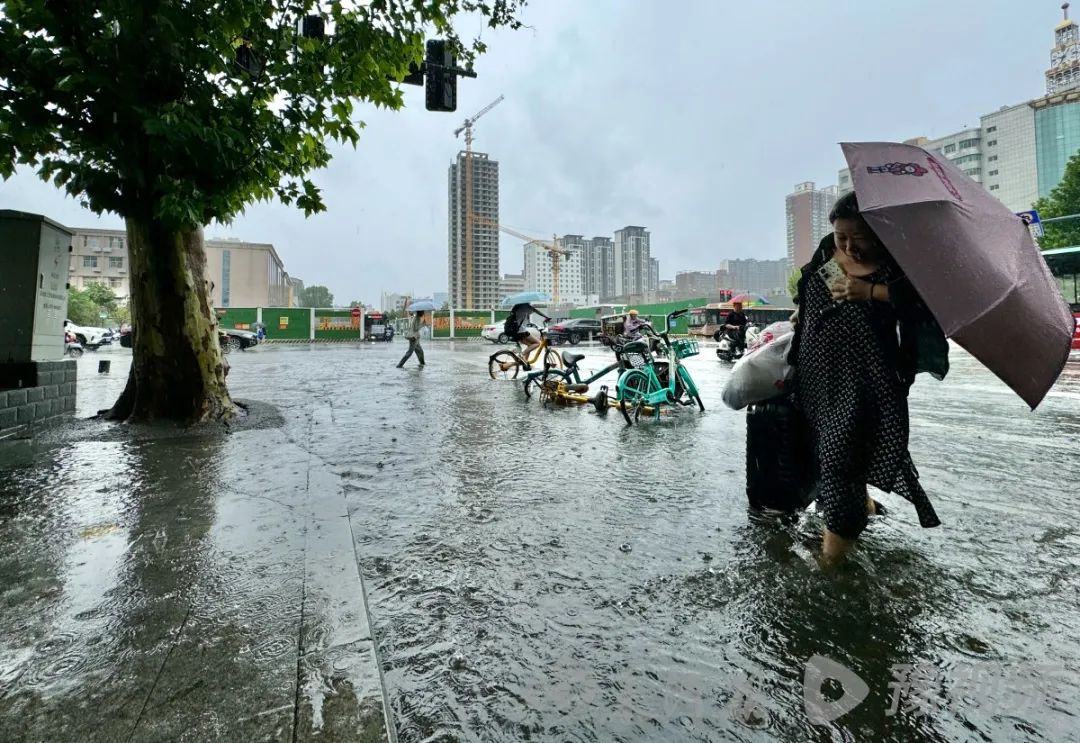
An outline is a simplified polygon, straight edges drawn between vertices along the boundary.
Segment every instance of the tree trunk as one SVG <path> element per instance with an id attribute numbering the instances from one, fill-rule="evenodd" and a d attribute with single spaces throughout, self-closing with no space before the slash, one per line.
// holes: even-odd
<path id="1" fill-rule="evenodd" d="M 201 229 L 186 231 L 171 230 L 151 219 L 127 217 L 126 222 L 129 251 L 130 309 L 133 332 L 133 361 L 125 391 L 105 417 L 132 422 L 168 420 L 186 423 L 197 423 L 230 418 L 238 412 L 226 388 L 222 353 L 205 270 L 206 259 Z"/>

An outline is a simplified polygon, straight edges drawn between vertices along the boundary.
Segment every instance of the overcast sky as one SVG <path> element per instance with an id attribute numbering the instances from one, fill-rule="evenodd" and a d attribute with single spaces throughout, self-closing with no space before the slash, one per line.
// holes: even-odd
<path id="1" fill-rule="evenodd" d="M 428 113 L 421 88 L 407 88 L 407 109 L 393 113 L 358 107 L 366 124 L 358 149 L 336 148 L 330 168 L 316 174 L 329 210 L 312 218 L 278 204 L 253 206 L 231 226 L 208 228 L 207 235 L 274 243 L 290 274 L 329 287 L 340 305 L 356 298 L 377 305 L 382 290 L 426 295 L 447 289 L 447 168 L 463 144 L 452 135 L 464 119 L 503 93 L 507 99 L 477 123 L 475 147 L 501 163 L 501 223 L 541 238 L 557 234 L 609 235 L 627 223 L 648 226 L 663 279 L 680 270 L 713 270 L 726 257 L 780 258 L 786 253 L 784 198 L 799 181 L 833 185 L 843 161 L 837 142 L 847 140 L 900 140 L 919 135 L 938 136 L 978 124 L 980 114 L 1042 95 L 1059 0 L 863 0 L 724 2 L 717 0 L 533 0 L 523 19 L 533 28 L 484 34 L 490 50 L 477 64 L 478 79 L 460 81 L 457 114 Z M 118 217 L 98 218 L 25 170 L 0 186 L 0 206 L 45 214 L 69 226 L 123 227 Z M 514 237 L 502 236 L 501 272 L 519 272 L 523 247 Z"/>

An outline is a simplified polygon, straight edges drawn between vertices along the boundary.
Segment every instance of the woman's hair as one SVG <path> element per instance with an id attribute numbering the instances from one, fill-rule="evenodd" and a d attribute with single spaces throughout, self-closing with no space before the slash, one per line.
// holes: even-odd
<path id="1" fill-rule="evenodd" d="M 830 223 L 834 223 L 839 219 L 854 219 L 862 217 L 855 192 L 851 191 L 837 200 L 829 215 L 829 219 Z"/>

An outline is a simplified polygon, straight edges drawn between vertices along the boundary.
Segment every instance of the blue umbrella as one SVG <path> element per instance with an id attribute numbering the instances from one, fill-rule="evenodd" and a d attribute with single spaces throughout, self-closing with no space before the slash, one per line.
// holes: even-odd
<path id="1" fill-rule="evenodd" d="M 437 309 L 434 303 L 431 299 L 419 299 L 410 303 L 407 309 L 408 312 L 434 311 Z"/>
<path id="2" fill-rule="evenodd" d="M 545 293 L 534 291 L 528 291 L 511 295 L 504 298 L 501 303 L 502 307 L 511 307 L 518 304 L 527 303 L 546 303 L 551 302 L 551 297 Z"/>

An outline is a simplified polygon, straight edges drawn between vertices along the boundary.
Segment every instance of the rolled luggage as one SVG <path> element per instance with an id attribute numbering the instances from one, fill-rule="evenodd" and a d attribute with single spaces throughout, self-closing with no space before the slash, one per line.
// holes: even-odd
<path id="1" fill-rule="evenodd" d="M 795 408 L 788 395 L 748 406 L 747 414 L 747 431 L 746 492 L 751 508 L 791 512 L 805 508 L 813 501 L 816 472 L 812 434 L 803 414 Z"/>

